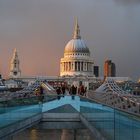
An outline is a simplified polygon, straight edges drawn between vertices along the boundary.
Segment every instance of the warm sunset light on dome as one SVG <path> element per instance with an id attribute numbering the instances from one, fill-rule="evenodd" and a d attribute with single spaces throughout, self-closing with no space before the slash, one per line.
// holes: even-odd
<path id="1" fill-rule="evenodd" d="M 80 30 L 77 19 L 76 20 L 75 28 L 74 32 L 73 39 L 68 42 L 65 48 L 64 53 L 64 58 L 61 59 L 60 74 L 60 76 L 71 76 L 78 75 L 89 76 L 93 76 L 93 66 L 94 62 L 93 61 L 90 57 L 90 53 L 89 49 L 86 45 L 83 39 L 81 39 Z"/>

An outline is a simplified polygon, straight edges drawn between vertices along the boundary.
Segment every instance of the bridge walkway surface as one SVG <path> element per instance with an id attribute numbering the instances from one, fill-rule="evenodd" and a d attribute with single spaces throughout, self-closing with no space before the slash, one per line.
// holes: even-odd
<path id="1" fill-rule="evenodd" d="M 39 99 L 36 97 L 25 99 L 18 99 L 10 101 L 6 101 L 0 102 L 0 140 L 6 140 L 11 136 L 42 121 L 47 123 L 52 122 L 62 121 L 69 122 L 76 122 L 81 121 L 84 126 L 89 129 L 91 133 L 95 140 L 126 140 L 124 139 L 131 140 L 140 140 L 140 117 L 133 114 L 128 113 L 96 102 L 90 99 L 84 97 L 74 96 L 63 96 L 59 97 L 55 95 L 49 95 L 44 98 L 43 102 L 39 102 Z M 55 125 L 55 123 L 52 124 Z"/>

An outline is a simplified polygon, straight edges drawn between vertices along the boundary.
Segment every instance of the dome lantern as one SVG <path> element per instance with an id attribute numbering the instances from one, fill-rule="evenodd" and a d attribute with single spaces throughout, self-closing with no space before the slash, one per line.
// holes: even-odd
<path id="1" fill-rule="evenodd" d="M 78 23 L 78 19 L 76 17 L 75 27 L 74 32 L 73 39 L 81 39 L 80 33 L 80 29 Z"/>
<path id="2" fill-rule="evenodd" d="M 81 40 L 80 32 L 80 28 L 79 27 L 77 17 L 76 19 L 75 26 L 74 30 L 73 39 L 68 42 L 65 48 L 64 53 L 64 54 L 79 53 L 85 53 L 89 55 L 90 55 L 90 52 L 87 46 L 86 45 L 84 40 L 82 38 Z"/>

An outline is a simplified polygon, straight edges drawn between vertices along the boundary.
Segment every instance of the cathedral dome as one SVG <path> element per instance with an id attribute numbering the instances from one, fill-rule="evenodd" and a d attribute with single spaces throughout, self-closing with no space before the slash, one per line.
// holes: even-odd
<path id="1" fill-rule="evenodd" d="M 77 19 L 76 22 L 74 32 L 73 39 L 68 42 L 65 48 L 64 53 L 90 53 L 90 52 L 83 39 L 82 40 L 80 34 L 80 30 Z"/>
<path id="2" fill-rule="evenodd" d="M 84 41 L 85 40 L 79 39 L 73 39 L 69 41 L 66 46 L 64 52 L 67 53 L 89 53 L 89 50 Z"/>
<path id="3" fill-rule="evenodd" d="M 76 22 L 73 37 L 67 44 L 65 47 L 64 52 L 64 56 L 65 57 L 61 58 L 60 65 L 60 76 L 79 76 L 77 77 L 85 76 L 93 76 L 94 69 L 93 71 L 94 64 L 94 62 L 91 58 L 90 55 L 90 51 L 88 47 L 86 45 L 84 41 L 81 37 L 80 34 L 80 30 L 77 19 L 76 18 Z"/>

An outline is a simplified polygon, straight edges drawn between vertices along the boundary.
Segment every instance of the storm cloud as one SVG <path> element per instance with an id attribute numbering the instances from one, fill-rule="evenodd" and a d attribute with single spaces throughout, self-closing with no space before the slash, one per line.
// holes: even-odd
<path id="1" fill-rule="evenodd" d="M 64 48 L 68 41 L 72 39 L 74 24 L 74 18 L 78 17 L 82 37 L 85 41 L 91 52 L 91 54 L 95 62 L 95 65 L 100 65 L 100 75 L 103 76 L 103 64 L 106 58 L 110 59 L 116 64 L 117 72 L 117 76 L 128 76 L 137 79 L 140 77 L 140 62 L 139 64 L 140 56 L 139 54 L 140 50 L 140 0 L 129 1 L 131 0 L 122 0 L 120 1 L 114 0 L 49 0 L 1 0 L 0 3 L 0 72 L 7 78 L 9 71 L 10 60 L 12 56 L 12 52 L 14 48 L 18 49 L 22 73 L 22 75 L 59 75 L 59 70 L 60 58 L 63 57 Z"/>

